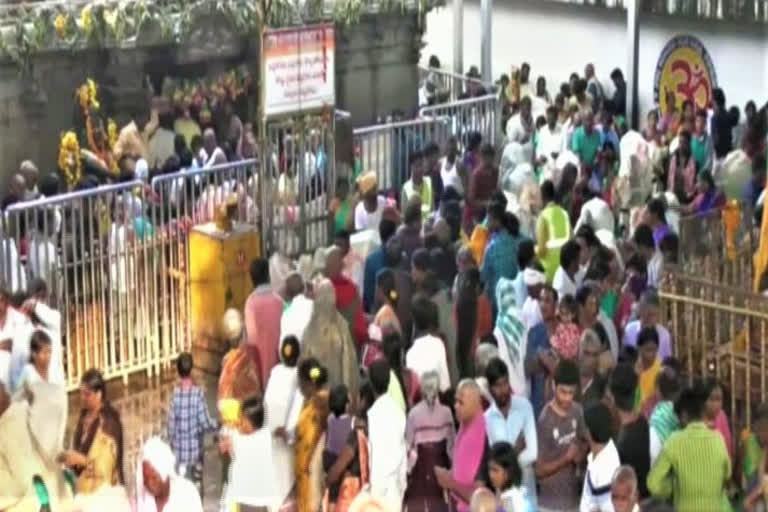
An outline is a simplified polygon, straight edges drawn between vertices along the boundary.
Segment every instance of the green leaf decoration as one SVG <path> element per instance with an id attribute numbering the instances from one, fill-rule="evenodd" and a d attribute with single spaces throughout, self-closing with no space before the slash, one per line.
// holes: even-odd
<path id="1" fill-rule="evenodd" d="M 103 0 L 86 2 L 61 0 L 60 4 L 47 3 L 36 5 L 0 5 L 0 58 L 17 64 L 23 74 L 31 70 L 34 55 L 42 52 L 69 49 L 74 51 L 88 47 L 102 48 L 106 47 L 129 48 L 138 45 L 169 44 L 189 42 L 189 37 L 199 22 L 199 13 L 206 13 L 227 21 L 222 27 L 231 28 L 240 37 L 253 37 L 260 33 L 263 18 L 269 27 L 277 28 L 311 23 L 332 21 L 341 26 L 357 23 L 364 14 L 415 11 L 422 17 L 439 0 L 379 0 L 375 4 L 358 0 L 223 0 L 168 0 L 160 2 Z"/>

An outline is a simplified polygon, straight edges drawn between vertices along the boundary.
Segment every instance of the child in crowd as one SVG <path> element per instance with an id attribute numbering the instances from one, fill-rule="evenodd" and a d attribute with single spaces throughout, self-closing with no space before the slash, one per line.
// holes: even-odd
<path id="1" fill-rule="evenodd" d="M 635 366 L 635 370 L 639 377 L 638 384 L 638 404 L 639 408 L 643 408 L 648 400 L 653 399 L 656 386 L 657 379 L 662 367 L 662 364 L 658 354 L 659 343 L 658 332 L 655 326 L 651 326 L 642 328 L 637 339 L 638 357 Z"/>
<path id="2" fill-rule="evenodd" d="M 558 307 L 558 318 L 559 322 L 550 340 L 550 344 L 558 357 L 564 359 L 575 360 L 578 356 L 581 331 L 576 321 L 578 313 L 578 305 L 574 297 L 569 294 L 561 298 Z"/>
<path id="3" fill-rule="evenodd" d="M 274 482 L 275 478 L 272 463 L 272 433 L 265 426 L 265 409 L 261 397 L 255 396 L 243 401 L 241 411 L 242 420 L 239 429 L 221 440 L 221 450 L 229 454 L 232 462 L 229 468 L 229 477 L 224 500 L 228 510 L 236 510 L 243 512 L 250 510 L 277 510 L 282 501 L 275 496 Z"/>
<path id="4" fill-rule="evenodd" d="M 340 384 L 332 389 L 329 396 L 329 407 L 331 412 L 327 420 L 327 432 L 325 448 L 323 454 L 323 463 L 324 471 L 329 471 L 346 445 L 350 434 L 353 430 L 355 418 L 348 412 L 349 398 L 349 393 L 346 385 Z M 331 512 L 335 509 L 335 504 L 339 497 L 340 481 L 329 487 L 328 494 Z"/>
<path id="5" fill-rule="evenodd" d="M 489 482 L 503 506 L 503 512 L 534 512 L 535 509 L 522 484 L 522 472 L 517 457 L 517 451 L 509 442 L 502 441 L 494 444 L 491 448 L 488 463 L 488 470 Z"/>
<path id="6" fill-rule="evenodd" d="M 169 409 L 167 426 L 169 443 L 175 455 L 179 473 L 195 483 L 201 495 L 203 491 L 203 441 L 206 433 L 216 431 L 218 425 L 210 416 L 204 390 L 193 382 L 191 375 L 194 365 L 192 354 L 185 352 L 179 355 L 176 365 L 179 381 L 174 390 Z"/>

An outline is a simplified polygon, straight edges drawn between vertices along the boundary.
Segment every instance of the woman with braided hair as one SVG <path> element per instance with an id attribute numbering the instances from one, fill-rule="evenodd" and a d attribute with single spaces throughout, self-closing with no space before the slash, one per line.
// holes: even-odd
<path id="1" fill-rule="evenodd" d="M 294 470 L 296 482 L 296 496 L 298 512 L 312 512 L 318 510 L 323 496 L 323 485 L 322 454 L 329 407 L 328 403 L 329 395 L 327 387 L 328 381 L 328 372 L 317 359 L 308 358 L 300 363 L 298 370 L 299 389 L 304 397 L 304 405 L 298 419 L 294 449 Z"/>
<path id="2" fill-rule="evenodd" d="M 294 460 L 292 443 L 294 438 L 298 419 L 304 402 L 304 398 L 299 390 L 297 365 L 300 355 L 300 345 L 298 340 L 295 336 L 289 335 L 282 340 L 279 353 L 280 361 L 271 371 L 264 395 L 264 406 L 267 411 L 265 427 L 274 435 L 271 466 L 275 476 L 274 487 L 274 496 L 282 503 L 288 495 L 293 487 L 295 481 L 293 469 Z"/>

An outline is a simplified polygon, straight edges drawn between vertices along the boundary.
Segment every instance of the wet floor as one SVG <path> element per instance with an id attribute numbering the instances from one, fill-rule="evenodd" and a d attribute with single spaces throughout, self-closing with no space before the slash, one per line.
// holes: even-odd
<path id="1" fill-rule="evenodd" d="M 175 376 L 169 372 L 167 376 L 160 378 L 148 378 L 142 375 L 132 377 L 126 386 L 120 380 L 109 382 L 107 389 L 108 398 L 120 414 L 123 425 L 124 445 L 124 470 L 129 493 L 133 496 L 135 488 L 135 474 L 138 455 L 143 444 L 147 439 L 155 435 L 166 436 L 166 424 L 169 405 L 175 383 Z M 208 436 L 205 444 L 206 448 L 203 479 L 204 491 L 204 512 L 214 512 L 218 510 L 218 502 L 221 491 L 220 484 L 221 464 L 212 437 Z M 69 425 L 66 443 L 70 444 L 80 410 L 78 393 L 74 393 L 70 395 Z M 216 419 L 216 380 L 210 377 L 197 379 L 205 385 L 210 414 Z"/>

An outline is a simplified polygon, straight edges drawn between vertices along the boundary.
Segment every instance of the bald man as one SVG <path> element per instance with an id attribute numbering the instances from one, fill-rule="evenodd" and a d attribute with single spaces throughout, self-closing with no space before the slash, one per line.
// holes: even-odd
<path id="1" fill-rule="evenodd" d="M 336 296 L 336 305 L 338 310 L 346 320 L 356 344 L 360 347 L 367 341 L 368 331 L 368 325 L 363 309 L 360 291 L 353 281 L 352 281 L 342 273 L 343 263 L 343 254 L 339 246 L 333 246 L 326 250 L 325 275 L 333 284 Z"/>
<path id="2" fill-rule="evenodd" d="M 456 393 L 455 408 L 456 417 L 460 423 L 460 427 L 454 447 L 453 460 L 453 469 L 450 471 L 444 468 L 436 467 L 435 471 L 438 482 L 451 496 L 457 505 L 459 512 L 470 512 L 469 502 L 475 490 L 483 485 L 484 463 L 488 446 L 481 390 L 476 381 L 471 379 L 465 379 L 458 384 Z"/>
<path id="3" fill-rule="evenodd" d="M 470 512 L 498 512 L 501 508 L 499 501 L 495 495 L 490 490 L 483 488 L 479 488 L 472 495 L 470 503 Z"/>
<path id="4" fill-rule="evenodd" d="M 19 173 L 24 177 L 26 188 L 24 198 L 24 200 L 31 200 L 37 198 L 39 194 L 38 189 L 39 172 L 37 166 L 30 160 L 25 160 L 20 164 Z"/>

